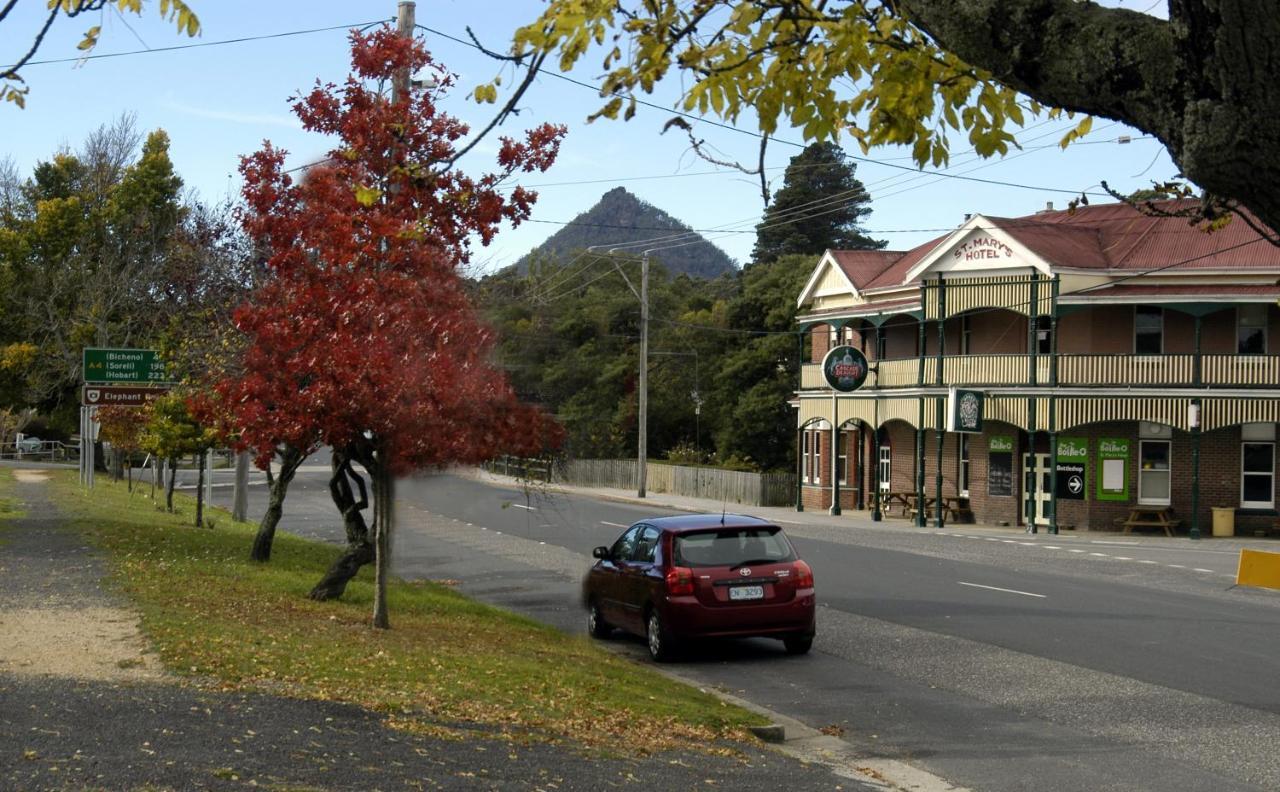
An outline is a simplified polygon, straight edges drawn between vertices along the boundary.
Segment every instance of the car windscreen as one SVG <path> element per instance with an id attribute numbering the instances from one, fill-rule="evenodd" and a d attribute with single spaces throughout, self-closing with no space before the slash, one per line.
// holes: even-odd
<path id="1" fill-rule="evenodd" d="M 693 567 L 732 566 L 747 564 L 775 563 L 794 560 L 795 556 L 789 542 L 776 525 L 750 528 L 725 528 L 702 532 L 678 534 L 674 536 L 673 547 L 675 565 Z"/>

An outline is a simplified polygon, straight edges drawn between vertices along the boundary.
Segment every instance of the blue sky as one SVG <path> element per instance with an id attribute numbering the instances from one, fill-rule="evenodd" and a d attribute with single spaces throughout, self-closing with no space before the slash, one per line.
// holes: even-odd
<path id="1" fill-rule="evenodd" d="M 324 138 L 302 132 L 289 110 L 288 98 L 317 80 L 342 81 L 349 67 L 344 30 L 332 31 L 175 51 L 29 66 L 23 72 L 31 89 L 26 110 L 0 106 L 0 157 L 11 157 L 23 174 L 64 145 L 75 149 L 89 131 L 125 112 L 135 112 L 141 129 L 165 128 L 172 140 L 172 158 L 187 184 L 210 201 L 238 191 L 237 157 L 258 149 L 265 138 L 292 152 L 291 165 L 312 161 L 329 148 Z M 633 121 L 584 121 L 602 103 L 594 92 L 544 74 L 525 97 L 522 113 L 503 127 L 509 135 L 546 120 L 570 126 L 558 163 L 550 171 L 522 179 L 541 194 L 531 222 L 503 231 L 488 248 L 476 248 L 476 267 L 490 270 L 511 263 L 618 185 L 698 229 L 726 229 L 704 234 L 741 263 L 748 259 L 762 208 L 758 183 L 740 173 L 715 167 L 693 155 L 682 133 L 659 134 L 672 112 L 642 107 Z M 1121 125 L 1099 118 L 1085 144 L 1062 151 L 1054 144 L 1071 122 L 1030 122 L 1021 139 L 1026 147 L 1002 160 L 981 160 L 965 149 L 954 150 L 951 173 L 1067 191 L 1096 190 L 1102 180 L 1125 192 L 1177 174 L 1159 143 Z M 1015 217 L 1037 211 L 1051 201 L 1061 208 L 1070 194 L 964 181 L 892 167 L 912 164 L 904 149 L 876 148 L 856 171 L 874 199 L 867 227 L 893 249 L 907 249 L 961 223 L 966 212 Z M 396 2 L 191 0 L 204 26 L 198 43 L 355 24 L 394 17 Z M 109 13 L 59 21 L 47 36 L 35 60 L 74 58 L 76 44 L 90 25 L 103 25 L 97 56 L 191 43 L 158 18 L 153 0 L 142 18 Z M 535 18 L 542 4 L 535 0 L 424 0 L 417 5 L 418 23 L 464 39 L 469 25 L 486 46 L 504 50 L 514 26 Z M 447 109 L 479 128 L 493 111 L 466 100 L 471 89 L 501 73 L 501 66 L 468 46 L 426 33 L 428 48 L 460 78 Z M 44 15 L 45 2 L 26 0 L 1 25 L 0 59 L 8 62 L 30 43 Z M 759 142 L 752 136 L 699 123 L 695 132 L 723 159 L 754 163 Z M 802 136 L 783 133 L 770 147 L 766 165 L 779 187 L 782 171 Z M 480 173 L 492 163 L 497 139 L 479 145 L 462 166 Z M 665 107 L 675 106 L 674 78 L 649 100 Z M 591 58 L 571 76 L 592 83 L 598 61 Z M 1125 134 L 1134 139 L 1126 145 L 1114 141 Z M 515 82 L 508 70 L 503 85 Z"/>

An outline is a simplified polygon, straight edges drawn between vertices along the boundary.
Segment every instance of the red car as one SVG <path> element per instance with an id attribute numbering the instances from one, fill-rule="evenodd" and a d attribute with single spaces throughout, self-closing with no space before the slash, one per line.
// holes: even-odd
<path id="1" fill-rule="evenodd" d="M 813 573 L 778 526 L 750 516 L 709 514 L 654 518 L 635 523 L 610 547 L 596 547 L 592 553 L 597 560 L 584 582 L 584 601 L 588 610 L 588 630 L 596 638 L 606 637 L 616 628 L 647 638 L 650 655 L 659 662 L 671 659 L 682 641 L 698 638 L 762 636 L 780 638 L 790 654 L 808 653 L 815 635 L 815 598 Z"/>

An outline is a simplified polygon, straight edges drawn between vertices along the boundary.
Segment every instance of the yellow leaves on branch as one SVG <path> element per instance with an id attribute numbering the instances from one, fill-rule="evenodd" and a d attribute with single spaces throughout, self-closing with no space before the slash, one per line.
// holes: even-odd
<path id="1" fill-rule="evenodd" d="M 867 0 L 852 0 L 839 6 L 814 0 L 649 0 L 627 4 L 624 15 L 615 0 L 549 0 L 540 18 L 515 32 L 511 51 L 517 55 L 545 52 L 559 55 L 561 70 L 569 71 L 598 45 L 606 72 L 601 83 L 602 107 L 590 117 L 616 118 L 637 92 L 649 93 L 674 67 L 684 87 L 680 108 L 736 123 L 745 110 L 755 114 L 760 131 L 771 134 L 789 126 L 800 128 L 807 140 L 835 139 L 846 133 L 864 150 L 886 144 L 909 146 L 917 164 L 939 166 L 948 163 L 952 133 L 960 133 L 984 158 L 1005 153 L 1018 144 L 1012 132 L 1044 108 L 942 50 L 889 5 Z M 1063 139 L 1066 145 L 1089 131 L 1087 118 Z M 484 101 L 489 94 L 477 90 L 476 99 Z"/>
<path id="2" fill-rule="evenodd" d="M 382 194 L 381 190 L 375 187 L 359 185 L 355 189 L 355 196 L 357 203 L 365 207 L 370 207 L 379 200 Z"/>
<path id="3" fill-rule="evenodd" d="M 198 17 L 184 0 L 159 0 L 159 11 L 162 18 L 174 22 L 178 33 L 194 37 L 199 34 L 201 28 Z M 74 16 L 83 10 L 84 0 L 48 0 L 46 7 L 50 10 L 59 9 L 69 16 Z M 97 45 L 102 26 L 95 25 L 87 30 L 77 49 L 87 52 Z M 141 17 L 143 11 L 144 0 L 116 0 L 115 4 L 119 12 L 130 12 Z"/>

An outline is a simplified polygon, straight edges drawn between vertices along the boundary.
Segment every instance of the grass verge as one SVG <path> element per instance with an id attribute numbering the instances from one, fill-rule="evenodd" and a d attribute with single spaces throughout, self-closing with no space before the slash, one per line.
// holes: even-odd
<path id="1" fill-rule="evenodd" d="M 140 609 L 143 627 L 169 670 L 196 680 L 213 680 L 220 687 L 349 702 L 388 714 L 394 723 L 407 729 L 437 731 L 470 726 L 612 748 L 660 750 L 671 747 L 707 746 L 723 738 L 741 736 L 746 725 L 761 723 L 759 717 L 592 645 L 586 637 L 569 635 L 467 598 L 441 584 L 394 581 L 388 593 L 393 630 L 371 629 L 372 577 L 368 568 L 352 582 L 341 602 L 314 603 L 305 596 L 337 554 L 335 547 L 278 533 L 269 565 L 247 560 L 255 525 L 234 522 L 220 509 L 215 529 L 190 528 L 194 502 L 186 498 L 178 515 L 165 513 L 146 497 L 102 479 L 91 494 L 78 488 L 73 473 L 57 474 L 49 482 L 62 515 L 108 554 L 119 587 Z"/>

